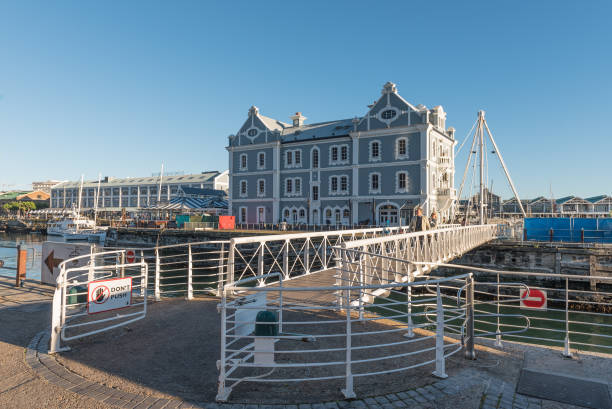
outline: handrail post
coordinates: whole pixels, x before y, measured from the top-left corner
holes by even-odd
[[[359,300],[358,298],[359,304],[359,320],[363,322],[364,314],[364,302],[363,298],[365,293],[361,287],[365,285],[364,283],[363,260],[364,254],[358,253],[359,261],[358,265],[359,275]]]
[[[501,340],[502,334],[501,336],[500,321],[500,285],[501,287],[500,279],[500,275],[501,274],[497,273],[497,318],[497,325],[495,346],[500,348],[503,346]]]
[[[476,359],[476,356],[474,346],[474,281],[473,274],[470,274],[466,280],[466,333],[465,337],[467,338],[465,346],[464,358],[472,360]]]
[[[350,287],[345,290],[346,296],[346,303],[345,307],[346,315],[346,349],[345,368],[346,386],[341,391],[346,399],[355,398],[356,396],[353,386],[353,382],[352,367],[351,363],[352,359],[352,343],[351,320],[350,290]],[[344,246],[342,253],[342,257],[343,261],[347,261],[346,249]]]
[[[187,280],[188,278],[187,287],[187,299],[192,301],[193,297],[193,267],[192,248],[191,244],[188,244],[188,275]]]
[[[227,300],[225,287],[221,290],[222,297],[220,305],[221,313],[221,343],[220,360],[216,363],[219,370],[218,392],[216,398],[217,401],[227,401],[232,389],[231,387],[226,387],[226,343],[227,309],[226,300]]]
[[[155,287],[154,292],[156,301],[160,301],[161,299],[160,284],[160,266],[159,249],[157,246],[155,249]]]
[[[265,243],[261,242],[257,251],[258,255],[258,260],[257,275],[259,276],[263,276],[264,274],[264,244]],[[260,280],[259,278],[260,285],[264,285],[265,283],[265,278],[261,278]]]
[[[304,264],[305,274],[309,274],[310,272],[310,239],[308,236],[305,240],[304,249]]]
[[[445,372],[444,342],[444,312],[439,282],[437,285],[437,297],[436,320],[436,333],[435,337],[436,341],[435,351],[436,349],[435,370],[432,375],[439,378],[447,378],[448,376]]]
[[[141,283],[140,294],[143,297],[145,297],[147,288],[148,288],[148,272],[147,275],[145,277],[145,282],[143,283]],[[148,269],[148,265],[146,263],[144,256],[144,251],[142,250],[141,249],[140,254],[141,263],[145,263],[143,264],[147,265],[147,269]]]
[[[414,329],[413,331],[414,326],[412,318],[412,288],[411,284],[412,280],[412,271],[409,270],[408,273],[406,290],[407,296],[406,303],[407,301],[407,332],[403,335],[408,338],[414,338]]]
[[[221,289],[223,285],[224,279],[223,277],[224,273],[224,247],[225,243],[221,243],[219,259],[218,272],[217,292],[217,296],[221,296]]]
[[[55,353],[62,350],[60,345],[61,319],[63,306],[62,301],[63,279],[63,272],[64,268],[62,267],[56,282],[56,286],[53,297],[52,306],[52,315],[50,337],[49,353]]]
[[[228,251],[228,270],[227,279],[225,285],[231,285],[234,283],[235,265],[235,259],[236,245],[234,239],[230,239],[230,245]],[[220,283],[222,289],[224,287],[223,283]]]
[[[285,278],[285,279],[289,279],[289,239],[285,239],[283,251],[283,272],[282,272]]]
[[[120,255],[121,263],[122,267],[121,268],[121,278],[124,278],[125,276],[125,251],[122,251]]]
[[[565,282],[565,328],[564,351],[563,353],[564,357],[571,358],[572,354],[570,349],[569,328],[569,284],[567,276]]]

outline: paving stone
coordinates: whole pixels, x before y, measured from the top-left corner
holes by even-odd
[[[335,402],[328,402],[324,404],[324,408],[329,409],[339,409],[339,407],[337,403]]]
[[[355,400],[350,402],[350,406],[349,407],[357,409],[364,409],[367,407],[366,403],[362,400]]]
[[[399,397],[395,394],[389,394],[385,396],[390,402],[393,402],[399,400]]]
[[[286,405],[285,408],[288,409],[298,409],[298,406],[296,405]]]
[[[409,398],[409,395],[405,392],[400,392],[396,394],[397,397],[402,400]]]
[[[390,403],[388,399],[384,396],[378,396],[374,398],[377,403],[377,404],[382,405],[389,403]]]
[[[394,401],[392,404],[395,409],[401,409],[408,408],[408,404],[401,400],[396,400],[398,401]]]
[[[368,405],[376,405],[379,403],[373,398],[369,397],[369,398],[364,399],[364,403]]]
[[[230,407],[230,409],[245,409],[245,405],[243,404],[232,404]],[[295,408],[297,409],[297,407]]]
[[[309,404],[300,404],[298,405],[299,409],[312,409],[311,405]]]

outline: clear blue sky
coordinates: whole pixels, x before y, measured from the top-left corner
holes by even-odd
[[[298,109],[313,122],[363,115],[386,81],[396,82],[401,95],[414,104],[443,105],[448,114],[447,124],[457,128],[457,139],[462,140],[473,123],[478,109],[484,109],[522,198],[549,193],[551,183],[554,196],[612,194],[612,79],[611,1],[442,2],[372,1],[243,2],[167,1],[15,1],[0,2],[0,191],[10,184],[25,188],[32,180],[94,178],[100,173],[119,177],[151,175],[164,162],[167,170],[192,172],[227,168],[226,136],[236,132],[245,119],[250,105],[258,105],[262,114],[285,121]],[[495,190],[508,197],[509,192],[498,168],[490,165]],[[465,158],[457,160],[457,185],[462,171]]]

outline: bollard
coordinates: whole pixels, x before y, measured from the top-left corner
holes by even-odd
[[[433,376],[443,379],[448,377],[445,371],[444,342],[444,314],[442,298],[439,284],[437,284],[437,292],[436,315],[435,354],[435,371],[433,372]]]
[[[584,228],[581,228],[581,242],[584,243]]]
[[[25,281],[26,277],[27,250],[21,248],[21,245],[17,245],[17,263],[16,278],[16,282],[15,287],[23,287],[23,281]]]
[[[476,359],[474,344],[474,282],[473,275],[471,275],[467,278],[466,295],[466,319],[466,338],[464,355],[465,359],[473,360]]]
[[[550,228],[549,233],[549,241],[552,242],[553,240],[554,235],[554,231],[553,228]]]

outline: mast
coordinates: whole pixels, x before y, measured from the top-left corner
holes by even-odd
[[[161,166],[160,177],[160,181],[158,193],[158,200],[157,198],[158,206],[161,200],[161,191],[162,187],[163,175],[164,164],[162,162]]]
[[[79,190],[78,207],[77,216],[77,220],[80,219],[81,204],[82,196],[82,192],[84,179],[84,175],[82,173],[81,177],[81,181]],[[78,232],[79,225],[80,224],[76,223],[76,228]]]
[[[100,191],[101,177],[101,173],[99,173],[99,176],[97,190],[95,197],[94,212],[94,224],[97,225],[97,215],[98,203]]]
[[[479,144],[480,166],[480,179],[479,212],[479,216],[480,224],[485,224],[484,203],[484,141],[483,128],[484,116],[485,112],[482,110],[478,112],[479,126],[478,125],[479,140]]]

